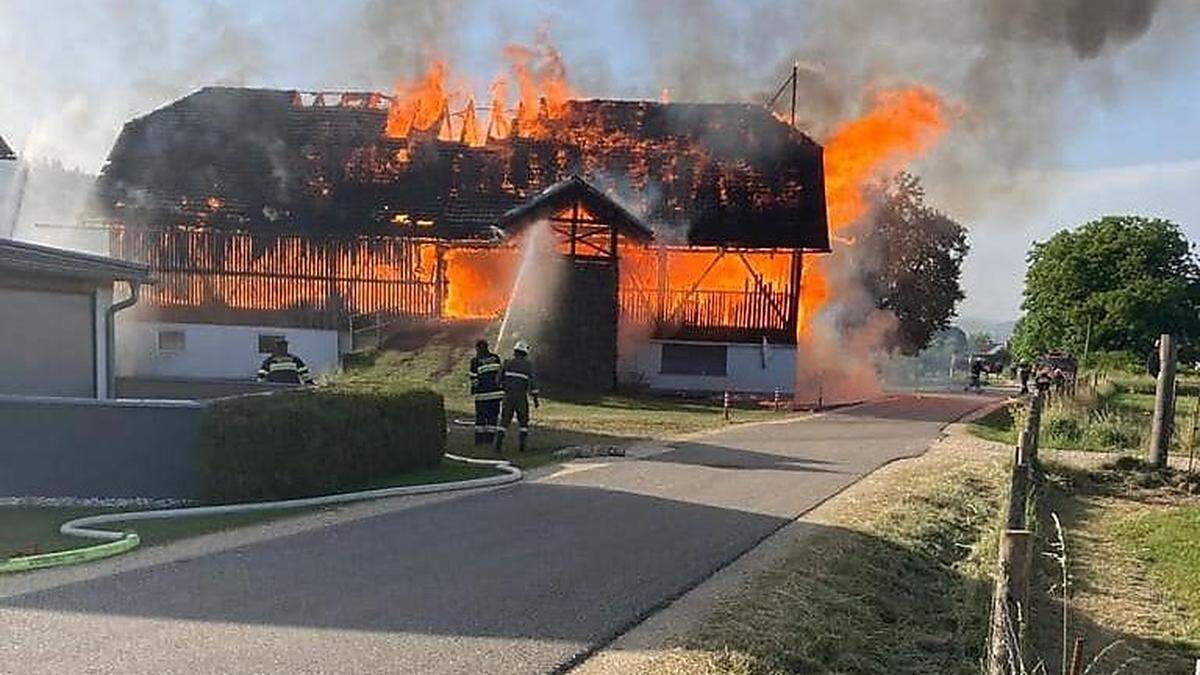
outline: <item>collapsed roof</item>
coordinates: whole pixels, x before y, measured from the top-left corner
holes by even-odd
[[[209,87],[125,124],[98,182],[104,217],[146,226],[197,225],[264,232],[331,234],[401,233],[450,238],[482,237],[507,213],[554,184],[576,173],[619,203],[656,232],[660,240],[754,248],[828,249],[821,146],[757,106],[745,104],[678,104],[604,100],[570,101],[561,117],[542,120],[537,133],[490,140],[478,147],[437,139],[437,128],[398,139],[386,136],[387,108],[377,93],[342,94],[330,103],[294,91]]]

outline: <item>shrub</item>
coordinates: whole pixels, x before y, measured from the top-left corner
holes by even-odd
[[[1047,411],[1042,421],[1044,434],[1052,444],[1067,446],[1074,445],[1080,440],[1082,432],[1082,426],[1069,409],[1058,407],[1051,407]]]
[[[365,392],[296,391],[272,396],[251,396],[215,403],[205,413],[200,429],[199,442],[203,497],[210,502],[283,499],[351,490],[376,477],[438,465],[446,448],[446,417],[442,397],[432,391],[411,391],[399,393]]]
[[[1088,448],[1119,450],[1136,449],[1141,445],[1142,437],[1141,427],[1136,420],[1131,420],[1105,410],[1095,414],[1093,420],[1084,431],[1083,438],[1084,443]]]

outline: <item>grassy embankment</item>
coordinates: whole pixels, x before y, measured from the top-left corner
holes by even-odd
[[[1076,396],[1057,396],[1052,398],[1043,415],[1041,442],[1042,448],[1132,453],[1144,451],[1147,446],[1154,405],[1154,380],[1148,376],[1114,375],[1100,380],[1096,387],[1081,385]],[[1175,432],[1172,443],[1172,452],[1187,454],[1192,437],[1192,425],[1200,392],[1200,380],[1193,378],[1180,378],[1175,413]],[[1024,423],[1021,407],[1015,406],[996,411],[971,425],[971,431],[980,438],[1010,444],[1016,443],[1016,432]],[[1090,382],[1090,375],[1080,379]]]
[[[1057,535],[1050,514],[1057,514],[1063,526],[1071,583],[1068,597],[1068,642],[1078,635],[1084,636],[1087,661],[1098,658],[1091,672],[1188,672],[1200,649],[1200,477],[1181,470],[1192,443],[1191,427],[1200,385],[1195,378],[1180,378],[1172,446],[1175,470],[1151,470],[1140,461],[1147,447],[1154,402],[1154,380],[1145,375],[1117,375],[1101,380],[1097,388],[1083,387],[1076,396],[1054,400],[1043,417],[1042,459],[1051,477],[1042,504],[1039,543],[1041,553],[1051,552]],[[1042,659],[1052,673],[1061,666],[1063,602],[1060,565],[1048,556],[1040,556],[1036,579],[1033,636],[1025,654],[1031,667]],[[970,426],[976,436],[1011,445],[1024,422],[1022,408],[1015,406],[997,411]]]
[[[1042,503],[1041,546],[1045,552],[1057,536],[1049,514],[1057,514],[1063,524],[1070,581],[1068,600],[1068,640],[1084,636],[1086,662],[1096,661],[1091,673],[1139,672],[1150,673],[1190,672],[1200,653],[1200,477],[1177,470],[1152,470],[1129,456],[1111,461],[1093,453],[1060,453],[1046,466],[1051,478]],[[1063,604],[1060,565],[1047,556],[1040,556],[1036,575],[1033,641],[1028,648],[1057,670],[1061,659]]]
[[[536,466],[554,460],[554,452],[567,446],[584,445],[620,445],[641,439],[658,439],[725,426],[721,406],[714,402],[701,400],[680,400],[637,395],[584,395],[550,391],[542,397],[542,406],[533,411],[528,454],[516,454],[515,421],[507,439],[507,455],[522,467]],[[469,343],[462,345],[432,344],[415,350],[375,352],[352,360],[344,373],[333,382],[332,386],[351,390],[367,388],[407,389],[417,387],[428,387],[444,395],[448,418],[462,422],[451,426],[447,452],[471,456],[495,457],[489,448],[476,448],[473,444],[473,404],[468,389],[467,367],[474,350]],[[762,421],[784,414],[758,408],[738,408],[731,413],[734,422]]]
[[[729,673],[738,675],[812,672],[875,674],[910,673],[978,673],[985,643],[1000,510],[1007,472],[1003,455],[978,451],[951,441],[921,457],[884,467],[802,519],[807,529],[797,536],[786,559],[722,603],[693,634],[682,638],[679,648],[663,653],[646,672],[657,675]]]

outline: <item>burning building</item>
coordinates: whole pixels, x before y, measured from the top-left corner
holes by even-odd
[[[354,317],[370,313],[396,319],[493,319],[504,313],[517,280],[520,236],[533,223],[547,223],[570,270],[551,318],[549,355],[588,353],[584,382],[600,388],[629,379],[668,389],[792,389],[804,254],[829,250],[821,146],[757,105],[596,100],[524,101],[515,109],[466,107],[454,112],[444,98],[412,101],[370,92],[310,92],[209,87],[126,124],[101,174],[98,191],[114,254],[151,265],[159,282],[146,294],[141,332],[157,331],[178,346],[182,330],[267,332],[275,328],[337,333]]]

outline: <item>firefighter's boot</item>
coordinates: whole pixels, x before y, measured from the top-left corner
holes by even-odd
[[[522,428],[519,432],[519,452],[524,453],[526,450],[527,439],[529,434],[528,430]]]
[[[496,430],[495,433],[494,445],[494,449],[497,454],[503,454],[503,447],[505,434],[505,430]]]

